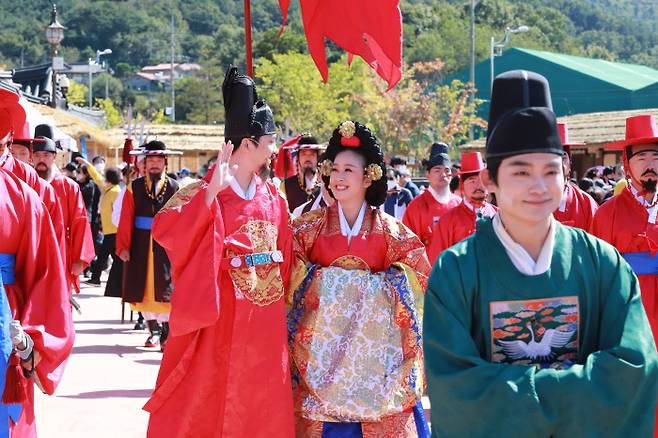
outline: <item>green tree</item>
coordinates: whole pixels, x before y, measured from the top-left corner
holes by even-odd
[[[118,126],[121,122],[121,118],[118,111],[113,104],[111,99],[106,99],[103,98],[99,99],[95,99],[98,104],[99,108],[105,112],[106,127],[110,128]]]
[[[105,98],[106,97],[110,99],[118,106],[122,106],[122,95],[124,87],[121,81],[110,74],[106,72],[104,72],[97,75],[93,80],[92,85],[93,95],[95,99],[100,98]],[[105,95],[107,89],[108,96]]]
[[[72,80],[69,80],[69,88],[67,96],[67,103],[82,107],[86,105],[88,96],[88,87],[85,85]]]
[[[176,117],[178,121],[185,121],[190,123],[203,124],[211,124],[223,122],[224,114],[224,109],[221,97],[221,82],[213,79],[221,75],[221,70],[217,67],[205,66],[198,76],[184,78],[176,82]]]

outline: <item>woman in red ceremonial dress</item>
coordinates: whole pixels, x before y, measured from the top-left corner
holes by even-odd
[[[383,154],[372,133],[362,123],[347,121],[335,130],[321,164],[324,183],[337,202],[332,206],[305,214],[293,222],[297,262],[293,284],[300,284],[289,298],[288,322],[293,374],[293,388],[297,436],[315,438],[379,436],[402,437],[430,436],[420,401],[425,384],[422,362],[422,303],[429,267],[422,241],[403,224],[377,208],[384,202],[387,192]]]

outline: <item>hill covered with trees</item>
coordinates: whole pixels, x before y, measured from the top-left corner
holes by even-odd
[[[146,66],[170,61],[170,22],[173,16],[175,27],[175,62],[195,62],[204,66],[198,76],[177,81],[177,118],[182,122],[205,123],[221,122],[223,116],[220,88],[224,68],[230,63],[244,65],[243,0],[60,0],[57,4],[60,22],[67,27],[61,51],[67,63],[83,62],[99,49],[111,48],[113,52],[106,60],[114,71],[115,78],[108,80],[112,100],[117,107],[131,105],[149,118],[167,104],[166,92],[143,97],[123,88],[120,80]],[[517,46],[649,65],[658,68],[658,2],[643,0],[478,0],[476,8],[476,57],[478,61],[488,57],[490,37],[499,39],[507,26],[528,25],[529,32],[516,35],[507,47]],[[439,94],[436,85],[446,75],[468,67],[469,57],[469,0],[401,0],[404,30],[404,60],[413,76],[400,82],[400,95],[423,84]],[[305,80],[321,79],[308,57],[293,58],[307,53],[298,1],[293,0],[285,31],[280,38],[281,15],[277,0],[252,0],[253,39],[258,81],[272,94],[272,83],[282,86],[281,74],[287,71],[280,62],[304,62],[310,73]],[[49,52],[44,30],[50,20],[50,2],[46,0],[0,0],[0,64],[7,68],[49,62]],[[328,43],[329,63],[344,63],[342,51]],[[104,89],[106,78],[100,75],[94,85],[96,96]],[[271,96],[281,107],[290,103],[277,96]],[[325,90],[317,93],[345,100],[343,95],[333,95]],[[460,103],[460,90],[454,89],[453,99]],[[338,75],[336,80],[352,80],[346,75]],[[356,98],[345,108],[359,106]],[[369,80],[366,68],[361,80]],[[415,80],[415,84],[405,85],[407,79]],[[340,90],[348,83],[335,85]],[[267,76],[259,77],[258,68]],[[299,101],[300,95],[290,97]]]

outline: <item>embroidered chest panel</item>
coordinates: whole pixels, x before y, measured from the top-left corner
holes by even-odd
[[[229,274],[238,292],[254,304],[264,306],[271,304],[282,298],[284,290],[282,279],[278,262],[272,264],[238,268],[228,270]],[[267,221],[252,220],[244,224],[237,230],[236,234],[246,234],[251,244],[252,253],[257,253],[275,251],[277,242],[278,232],[277,226]],[[227,247],[226,257],[230,258],[236,256],[243,255]]]
[[[498,363],[537,365],[542,368],[566,368],[576,362],[579,348],[579,303],[577,295],[561,297],[513,301],[495,301],[490,303],[490,319],[491,361]]]

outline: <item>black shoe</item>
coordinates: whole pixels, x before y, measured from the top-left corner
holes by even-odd
[[[139,320],[135,323],[134,328],[134,330],[142,330],[146,329],[146,325],[143,321],[139,321]]]
[[[145,347],[153,348],[154,347],[158,347],[160,344],[160,333],[158,332],[154,332],[150,334],[145,343]]]
[[[161,325],[160,348],[162,353],[163,351],[164,353],[165,344],[167,343],[169,332],[169,323],[164,321]]]
[[[100,279],[91,278],[83,282],[86,284],[95,285],[101,285],[101,283]]]

